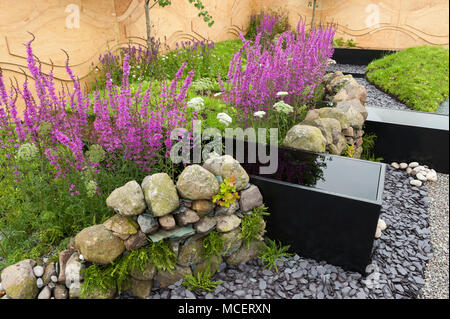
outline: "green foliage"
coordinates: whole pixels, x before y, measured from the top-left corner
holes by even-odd
[[[281,11],[276,11],[270,10],[267,12],[261,11],[259,14],[251,16],[249,26],[245,35],[245,39],[254,41],[257,35],[257,31],[261,24],[261,20],[264,15],[268,15],[273,17],[278,20],[274,25],[272,33],[265,35],[268,39],[262,39],[263,43],[266,41],[272,41],[275,37],[277,35],[289,30],[290,27],[287,14]]]
[[[219,205],[224,207],[228,207],[238,199],[239,197],[238,192],[237,194],[235,184],[236,180],[236,176],[232,176],[232,178],[226,178],[223,183],[221,183],[219,190],[219,192],[215,195],[212,197],[213,202]]]
[[[354,47],[358,44],[352,39],[348,39],[346,41],[343,37],[339,37],[337,38],[333,38],[332,43],[333,46],[336,47]]]
[[[224,243],[218,232],[214,231],[213,231],[205,237],[202,242],[204,249],[204,253],[206,260],[210,260],[211,258],[216,256],[220,256],[224,248]]]
[[[280,241],[271,240],[268,237],[265,244],[262,248],[260,252],[260,259],[264,267],[265,268],[271,270],[274,268],[277,273],[278,271],[276,262],[282,258],[291,256],[294,254],[288,253],[291,245],[283,246]]]
[[[341,155],[344,156],[352,158],[354,157],[355,149],[354,145],[351,145],[347,144],[343,154]]]
[[[119,293],[130,286],[128,280],[130,274],[134,271],[143,272],[149,264],[153,265],[160,271],[167,271],[171,272],[176,266],[176,255],[164,241],[152,243],[136,250],[131,251],[127,255],[123,255],[109,265],[92,265],[83,270],[84,274],[84,281],[82,287],[82,296],[87,296],[92,291],[98,290],[104,292],[110,289],[116,289]]]
[[[361,155],[361,159],[366,160],[377,162],[382,162],[384,158],[380,157],[375,157],[375,156],[372,151],[375,145],[377,137],[375,133],[368,133],[363,136],[363,142],[362,146],[363,150]]]
[[[160,242],[153,243],[149,246],[148,251],[149,262],[155,266],[158,271],[167,271],[171,273],[176,267],[176,254],[172,250],[167,243],[163,241],[158,241]]]
[[[254,240],[259,240],[265,231],[265,223],[262,216],[266,216],[270,215],[268,212],[268,208],[264,205],[252,209],[252,213],[244,215],[241,221],[241,226],[242,237],[245,242],[249,245]]]
[[[209,270],[206,271],[202,273],[200,271],[196,276],[192,275],[186,275],[182,284],[182,285],[190,290],[198,292],[199,291],[209,291],[211,292],[215,290],[217,286],[218,285],[223,283],[223,281],[212,281],[211,278],[212,276]]]
[[[418,111],[435,112],[442,102],[448,98],[449,94],[449,50],[442,47],[421,46],[409,48],[387,56],[372,62],[367,66],[367,79],[372,83],[376,85],[384,91],[394,96],[411,108]]]

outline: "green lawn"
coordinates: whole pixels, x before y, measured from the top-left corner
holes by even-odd
[[[384,57],[369,64],[367,68],[367,79],[374,84],[386,92],[394,96],[411,108],[418,111],[435,112],[439,106],[449,96],[449,50],[441,47],[436,47],[422,46],[420,47],[413,47]]]

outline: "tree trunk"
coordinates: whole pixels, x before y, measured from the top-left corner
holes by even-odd
[[[311,25],[311,29],[315,28],[314,27],[315,14],[316,4],[317,0],[314,0],[313,3],[313,9],[312,18]]]
[[[146,23],[147,41],[147,48],[150,53],[152,50],[151,31],[150,19],[150,15],[149,10],[150,12],[149,3],[150,0],[145,0],[144,5],[145,9]]]

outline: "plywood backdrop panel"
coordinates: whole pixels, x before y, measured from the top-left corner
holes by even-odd
[[[19,81],[23,80],[22,69],[26,69],[26,60],[24,44],[31,39],[30,31],[37,37],[33,44],[34,51],[41,61],[44,72],[49,72],[51,59],[54,65],[55,78],[67,83],[69,79],[64,69],[65,55],[61,49],[65,49],[70,54],[70,65],[82,81],[86,81],[100,53],[123,46],[130,42],[145,44],[145,17],[142,0],[43,0],[39,1],[21,0],[0,0],[0,65],[6,78],[16,77]],[[449,46],[449,2],[445,0],[386,0],[382,1],[364,0],[317,0],[316,21],[320,23],[334,23],[337,27],[337,35],[356,41],[360,48],[399,49],[423,44]],[[235,38],[247,28],[251,15],[264,10],[281,10],[288,14],[291,23],[295,24],[300,18],[309,23],[312,15],[311,0],[203,0],[205,7],[214,18],[215,24],[210,29],[197,15],[198,11],[186,0],[172,0],[173,4],[167,8],[154,7],[151,12],[152,36],[163,39],[172,46],[178,41],[207,39],[217,41]],[[79,26],[70,23],[74,13],[74,8],[79,11]]]

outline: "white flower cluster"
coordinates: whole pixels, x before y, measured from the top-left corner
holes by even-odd
[[[18,159],[26,161],[30,161],[34,159],[37,155],[38,153],[38,149],[36,145],[29,143],[25,143],[19,147],[18,153],[17,155]]]
[[[191,87],[193,90],[198,91],[213,90],[214,88],[214,82],[209,78],[201,78],[197,80],[192,82]]]
[[[204,101],[202,97],[197,97],[193,98],[187,102],[187,107],[192,109],[197,112],[201,111],[204,105]]]
[[[227,125],[225,126],[229,126],[232,123],[232,119],[228,114],[224,113],[218,113],[217,116],[217,120],[221,123]]]
[[[293,108],[292,106],[288,104],[283,101],[278,101],[280,102],[276,102],[273,106],[274,108],[278,113],[289,114],[293,112]]]
[[[254,112],[253,116],[254,114],[255,117],[262,118],[266,115],[266,112],[264,111],[257,111],[258,112]]]
[[[281,97],[289,95],[289,93],[284,91],[277,92],[277,97]]]
[[[85,183],[85,184],[87,195],[90,198],[94,197],[96,195],[98,186],[96,181],[92,180],[89,181]]]

